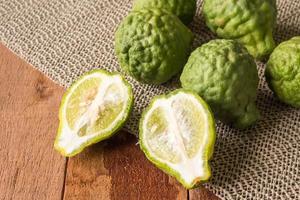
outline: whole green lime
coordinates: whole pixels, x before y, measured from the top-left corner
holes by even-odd
[[[192,21],[196,11],[196,0],[135,0],[133,4],[133,8],[134,10],[138,10],[142,8],[157,8],[164,9],[172,13],[178,17],[184,24],[188,24]]]
[[[275,46],[275,43],[273,39],[273,33],[276,21],[277,12],[276,7],[276,1],[274,0],[205,0],[203,11],[208,27],[221,38],[230,39],[236,39],[240,41],[255,58],[261,58],[271,53]]]
[[[115,51],[120,64],[124,71],[139,81],[147,83],[158,84],[168,81],[173,76],[181,71],[187,60],[190,51],[190,47],[193,37],[193,35],[189,29],[185,27],[179,19],[174,15],[166,11],[158,9],[142,9],[140,10],[131,12],[123,21],[120,25],[115,35]]]
[[[252,57],[241,44],[234,40],[229,40],[220,39],[216,40],[213,40],[195,50],[191,55],[186,65],[180,78],[182,87],[196,92],[210,105],[216,117],[225,122],[232,124],[238,128],[245,128],[256,122],[259,117],[259,112],[255,104],[257,93],[258,82],[259,80],[256,65]]]
[[[274,51],[271,55],[269,61],[268,60],[265,76],[266,74],[266,79],[270,87],[274,92],[279,99],[284,102],[290,105],[295,107],[300,108],[300,36],[291,39],[291,40],[281,43]]]

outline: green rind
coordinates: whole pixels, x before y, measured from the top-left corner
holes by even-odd
[[[180,78],[181,86],[186,89],[192,90],[200,95],[211,107],[215,115],[215,117],[228,124],[230,124],[237,128],[244,129],[256,123],[259,119],[260,115],[255,103],[257,96],[257,91],[259,80],[256,64],[253,58],[241,44],[234,40],[216,39],[204,44],[193,52],[184,68]]]
[[[291,39],[282,43],[275,49],[271,55],[267,65],[265,73],[266,79],[270,89],[271,89],[279,100],[287,104],[296,108],[300,108],[300,36]]]
[[[201,183],[206,182],[210,179],[211,175],[211,170],[209,162],[212,157],[214,150],[214,146],[216,138],[215,122],[213,116],[212,112],[208,104],[198,95],[192,91],[184,89],[178,89],[166,95],[162,95],[154,97],[151,101],[148,107],[143,111],[139,126],[139,142],[141,150],[143,151],[149,161],[150,161],[157,167],[166,173],[174,177],[187,189],[192,189],[198,187]],[[207,112],[209,124],[209,131],[210,135],[205,147],[202,149],[206,149],[205,154],[206,160],[204,160],[205,164],[205,176],[201,180],[197,180],[197,182],[193,184],[190,184],[185,181],[183,177],[181,177],[180,173],[176,171],[166,164],[161,162],[150,154],[143,140],[142,140],[144,132],[143,129],[143,124],[144,118],[149,111],[152,107],[156,100],[161,99],[166,99],[170,97],[179,93],[183,92],[187,94],[192,95],[198,99],[201,105],[204,107]]]
[[[164,9],[170,12],[178,17],[183,23],[187,25],[191,23],[195,14],[196,10],[196,0],[135,0],[133,3],[133,10],[139,10],[143,8],[157,8]]]
[[[152,9],[144,9],[132,11],[120,24],[115,34],[115,53],[122,70],[138,81],[149,84],[160,84],[166,82],[182,70],[188,58],[190,52],[190,48],[193,38],[193,34],[176,16],[164,10],[154,8]]]
[[[273,34],[276,24],[277,12],[275,0],[221,0],[205,0],[203,7],[204,18],[209,29],[215,33],[220,37],[226,39],[236,39],[244,45],[254,58],[262,59],[271,53],[276,45],[273,38]]]
[[[87,147],[107,139],[115,135],[123,126],[129,117],[133,107],[133,104],[134,100],[132,87],[123,77],[120,73],[116,72],[110,72],[100,69],[95,69],[83,75],[77,80],[73,83],[71,87],[67,89],[63,96],[61,103],[61,105],[59,111],[59,122],[60,120],[58,131],[54,144],[54,148],[59,152],[65,157],[72,157],[80,153]],[[71,154],[66,153],[64,149],[59,147],[58,145],[58,141],[62,133],[63,123],[63,111],[66,101],[65,103],[66,98],[69,94],[70,91],[75,87],[76,83],[80,81],[89,75],[93,74],[95,73],[100,73],[112,76],[117,75],[121,77],[122,81],[127,88],[128,88],[129,94],[129,98],[127,106],[126,111],[123,116],[119,123],[117,123],[115,127],[111,130],[104,134],[102,134],[91,139],[81,145],[77,150],[72,152]]]

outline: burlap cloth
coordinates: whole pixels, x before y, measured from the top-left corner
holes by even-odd
[[[56,82],[67,87],[80,75],[94,68],[102,68],[112,71],[120,70],[114,54],[114,33],[119,23],[131,8],[131,0],[0,0],[0,41],[17,54]],[[218,125],[218,137],[214,157],[212,162],[213,172],[213,178],[206,186],[222,199],[300,199],[300,110],[285,106],[276,100],[267,86],[263,77],[264,63],[258,63],[261,80],[259,89],[258,104],[262,114],[262,120],[254,127],[245,131],[238,131],[220,123]],[[279,10],[278,25],[275,35],[276,41],[280,42],[296,35],[300,35],[300,0],[279,0],[277,2]],[[125,127],[133,133],[137,133],[137,121],[142,110],[153,96],[173,89],[177,85],[171,83],[160,86],[142,85],[127,77],[134,86],[135,96],[135,107],[131,118]],[[202,2],[199,0],[197,13],[194,22],[190,27],[196,35],[194,48],[214,38],[213,34],[205,27],[201,13]],[[176,84],[176,77],[172,82]]]

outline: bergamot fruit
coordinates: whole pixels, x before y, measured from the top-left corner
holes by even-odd
[[[138,10],[144,8],[157,8],[164,9],[172,13],[178,17],[184,24],[188,24],[192,21],[196,11],[196,0],[135,0],[133,4],[133,8],[134,10]]]
[[[261,58],[271,53],[275,46],[275,43],[273,37],[273,33],[276,21],[277,12],[276,9],[276,1],[274,0],[205,0],[203,10],[206,21],[206,23],[210,29],[220,37],[227,39],[236,39],[244,45],[250,53],[250,54],[256,58]]]
[[[241,44],[234,40],[217,39],[205,44],[194,51],[191,55],[186,65],[180,78],[181,82],[183,88],[190,89],[198,93],[211,107],[216,117],[225,122],[232,124],[238,128],[245,128],[256,122],[259,117],[259,113],[256,107],[255,102],[257,94],[258,82],[259,80],[256,65],[252,57]]]
[[[270,87],[281,101],[295,107],[300,108],[300,36],[291,39],[291,40],[281,43],[274,51],[271,55],[269,60],[267,64],[266,73],[266,79]]]
[[[157,9],[143,9],[131,12],[123,21],[120,25],[115,36],[115,49],[120,65],[124,71],[139,81],[147,83],[159,84],[167,81],[176,74],[181,71],[187,60],[193,36],[190,30],[184,26],[178,18],[172,14],[163,10]]]
[[[140,146],[149,160],[165,172],[173,176],[188,189],[196,187],[202,182],[207,181],[211,175],[209,161],[212,157],[216,134],[215,133],[215,123],[209,107],[196,93],[180,89],[169,94],[155,97],[143,113],[139,129]]]
[[[132,88],[122,77],[122,76],[116,73],[110,73],[103,70],[95,70],[83,76],[71,86],[64,96],[60,107],[59,116],[60,123],[57,137],[56,138],[54,146],[62,155],[70,157],[80,153],[85,147],[101,141],[110,137],[119,130],[128,117],[132,107],[133,99]]]

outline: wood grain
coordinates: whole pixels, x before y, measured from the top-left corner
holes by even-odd
[[[135,137],[123,132],[113,139],[100,144],[95,145],[84,152],[80,155],[69,160],[67,175],[65,195],[65,199],[104,199],[118,200],[127,199],[131,200],[138,199],[147,199],[151,200],[160,199],[180,200],[187,199],[187,191],[174,180],[159,170],[147,161],[145,157],[136,144],[137,141]]]
[[[202,187],[192,190],[189,191],[189,200],[218,200],[220,199],[211,192],[203,187]]]
[[[86,200],[90,199],[121,200],[149,199],[184,200],[188,198],[188,192],[172,178],[163,173],[150,163],[136,145],[137,139],[128,133],[122,132],[112,139],[87,149],[81,154],[69,160],[66,170],[66,160],[54,151],[52,147],[58,124],[58,111],[60,100],[64,90],[45,77],[0,44],[0,140],[0,199],[67,199]],[[202,188],[189,192],[190,200],[216,200],[215,196],[206,190]],[[65,169],[67,173],[64,186]]]
[[[61,199],[61,194],[63,189],[64,179],[65,159],[53,151],[53,139],[55,135],[57,127],[57,110],[63,90],[45,77],[0,44],[0,142],[0,199]]]

